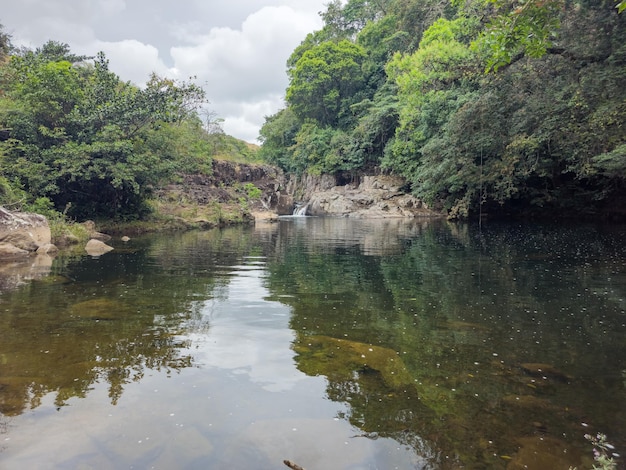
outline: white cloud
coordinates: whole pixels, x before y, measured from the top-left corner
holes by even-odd
[[[213,28],[207,35],[194,37],[195,45],[175,47],[171,50],[175,68],[191,76],[196,76],[206,90],[213,109],[225,120],[224,127],[226,132],[248,141],[255,141],[265,116],[275,113],[282,105],[282,95],[288,82],[285,72],[287,59],[293,50],[307,34],[320,26],[315,18],[286,6],[276,7],[265,7],[249,16],[243,23],[240,31],[229,28]],[[239,107],[233,107],[232,101],[238,101]]]
[[[174,3],[167,0],[83,0],[74,2],[66,0],[21,0],[3,11],[2,23],[6,32],[13,36],[13,43],[18,46],[39,47],[49,39],[69,44],[73,53],[93,56],[102,49],[110,61],[110,69],[122,78],[140,85],[147,80],[151,72],[183,80],[195,76],[197,83],[205,88],[212,110],[225,120],[224,127],[227,133],[251,142],[255,141],[265,116],[275,113],[283,105],[282,98],[287,84],[286,61],[293,50],[307,34],[322,26],[318,14],[328,0],[211,0],[183,0]]]
[[[159,52],[153,45],[145,44],[133,39],[116,42],[95,42],[84,48],[77,51],[82,54],[93,54],[94,50],[104,52],[109,62],[109,66],[110,70],[121,76],[124,81],[130,81],[136,85],[141,86],[145,84],[153,72],[161,76],[167,76],[173,78],[178,78],[178,71],[167,67],[159,56]]]

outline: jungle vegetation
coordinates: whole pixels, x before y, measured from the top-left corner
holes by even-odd
[[[148,201],[155,189],[180,179],[181,175],[201,172],[211,174],[213,158],[252,159],[254,151],[245,143],[223,133],[220,119],[206,108],[207,102],[205,91],[191,81],[175,81],[153,74],[142,87],[123,81],[109,69],[109,63],[103,52],[94,57],[76,56],[67,44],[50,41],[35,50],[15,49],[0,25],[0,204],[7,208],[38,212],[53,218],[62,214],[69,220],[101,219],[120,220],[139,220],[150,212]]]
[[[286,66],[289,77],[285,108],[267,118],[260,132],[262,158],[290,173],[335,174],[342,182],[364,172],[386,171],[405,177],[413,194],[453,217],[465,218],[484,211],[493,214],[589,215],[594,217],[618,211],[626,200],[626,30],[623,1],[596,0],[332,0],[322,14],[324,28],[310,34],[293,52]]]

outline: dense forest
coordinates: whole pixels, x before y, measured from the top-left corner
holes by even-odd
[[[595,216],[616,215],[626,203],[626,52],[625,1],[602,0],[332,0],[322,14],[324,28],[309,35],[292,54],[287,64],[289,79],[285,108],[267,119],[261,130],[261,157],[291,173],[334,173],[341,182],[365,172],[386,171],[405,177],[413,194],[453,217],[463,218],[479,213]]]
[[[150,210],[147,202],[157,188],[180,179],[182,175],[199,172],[210,173],[212,158],[217,157],[254,158],[253,152],[246,143],[224,134],[215,113],[208,111],[205,91],[190,80],[182,82],[151,75],[143,88],[123,81],[110,70],[107,58],[101,53],[94,57],[72,55],[68,45],[50,41],[36,50],[16,49],[11,44],[11,38],[0,28],[0,204],[6,208],[38,212],[54,218],[65,216],[68,220],[103,219],[133,220],[145,216]]]

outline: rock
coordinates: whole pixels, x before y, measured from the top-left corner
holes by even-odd
[[[328,175],[318,177],[307,175],[299,181],[291,180],[287,186],[288,190],[300,192],[300,200],[308,201],[308,214],[313,215],[321,215],[342,216],[356,218],[398,218],[429,217],[442,215],[425,206],[420,200],[411,195],[404,192],[405,180],[397,176],[385,175],[366,175],[349,184],[339,185]]]
[[[279,217],[277,213],[269,211],[257,211],[252,213],[252,215],[255,219],[255,223],[273,223],[278,221]]]
[[[87,319],[113,319],[123,317],[128,313],[128,307],[118,301],[106,298],[96,298],[74,304],[69,309],[70,313],[73,317]]]
[[[29,252],[35,252],[41,244],[51,243],[51,234],[47,219],[42,215],[30,213],[12,212],[0,206],[0,242],[11,244],[20,249]]]
[[[292,215],[295,203],[293,196],[287,194],[277,193],[276,202],[276,213],[280,215]]]
[[[92,256],[99,256],[113,250],[113,248],[101,241],[95,239],[91,239],[86,243],[85,249],[88,254]]]
[[[89,234],[91,239],[95,239],[104,242],[111,240],[112,236],[97,231],[95,221],[87,220],[80,225],[83,225]]]
[[[122,238],[121,236],[121,241],[126,242],[130,241],[130,238],[127,236],[123,236]]]
[[[82,223],[82,224],[89,233],[97,231],[96,230],[96,225],[94,221],[88,220],[83,222]]]
[[[51,243],[47,243],[39,246],[39,247],[36,251],[37,254],[55,254],[59,251],[58,250],[57,246]]]
[[[0,242],[0,259],[12,259],[26,257],[30,255],[29,251],[21,249],[10,243]]]
[[[564,382],[568,382],[573,378],[566,374],[549,364],[545,363],[523,363],[519,365],[524,373],[533,377],[548,378],[554,379],[558,381]]]
[[[72,233],[66,232],[55,238],[55,242],[58,246],[65,247],[78,244],[80,241],[78,237]]]
[[[92,239],[98,240],[104,242],[110,241],[112,237],[109,235],[95,231],[90,233],[91,240]]]
[[[516,470],[520,469],[533,470],[558,469],[564,469],[573,468],[580,465],[581,461],[581,456],[579,451],[569,446],[566,442],[556,438],[548,436],[535,436],[533,437],[526,437],[518,439],[519,450],[514,456],[507,466],[507,470]]]

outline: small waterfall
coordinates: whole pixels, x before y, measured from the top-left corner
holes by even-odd
[[[308,203],[306,204],[296,204],[292,215],[295,216],[306,216],[307,209],[309,204]]]

